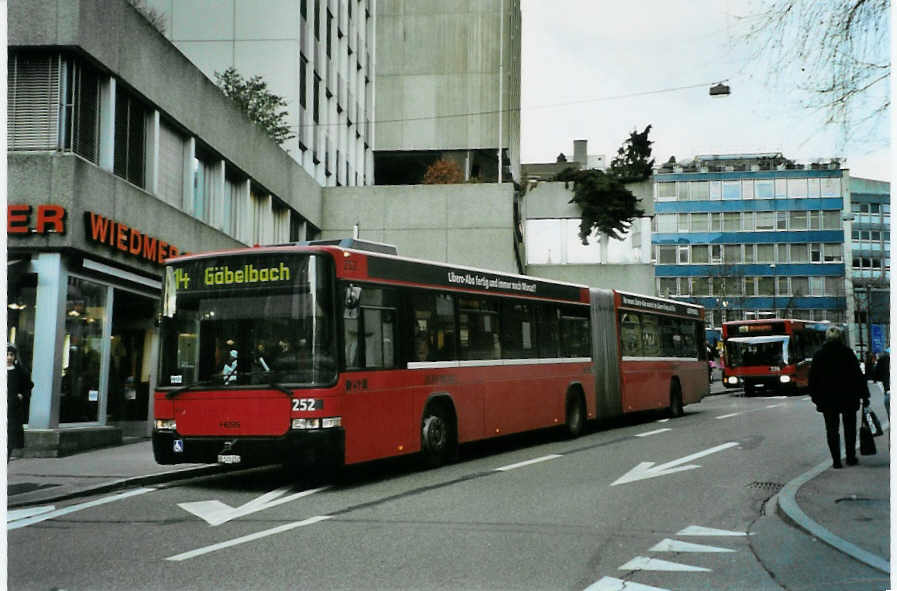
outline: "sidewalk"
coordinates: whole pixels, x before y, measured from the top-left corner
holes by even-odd
[[[860,457],[860,465],[834,470],[829,459],[788,483],[777,495],[777,508],[781,515],[813,536],[860,561],[889,573],[890,540],[889,483],[889,430],[876,439],[877,455]],[[125,488],[162,483],[195,476],[220,472],[229,468],[216,465],[186,464],[163,466],[156,464],[153,458],[151,441],[147,439],[125,445],[90,451],[62,458],[30,458],[13,460],[8,466],[7,483],[8,509],[38,505]],[[872,405],[886,429],[887,422],[880,389],[873,392]]]

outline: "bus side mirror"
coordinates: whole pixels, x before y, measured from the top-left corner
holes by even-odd
[[[345,309],[354,309],[359,306],[362,288],[358,286],[350,285],[346,287]]]

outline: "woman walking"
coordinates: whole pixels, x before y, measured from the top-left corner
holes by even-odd
[[[10,344],[7,348],[7,387],[8,391],[7,424],[8,438],[7,442],[8,462],[12,459],[13,449],[19,449],[24,447],[24,431],[23,426],[27,420],[26,413],[33,385],[28,371],[18,360],[17,351],[14,345]]]

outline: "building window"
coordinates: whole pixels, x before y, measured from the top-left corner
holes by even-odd
[[[805,296],[809,294],[809,277],[791,277],[791,293],[796,297]]]
[[[724,262],[727,264],[738,264],[742,263],[742,247],[739,243],[735,245],[724,245]]]
[[[708,214],[704,213],[692,213],[691,218],[692,232],[704,232],[709,231],[709,219]]]
[[[774,184],[773,180],[755,180],[754,194],[757,199],[770,199],[774,198]]]
[[[776,263],[788,263],[788,244],[777,244],[777,254]]]
[[[656,184],[657,201],[671,201],[676,199],[676,183],[672,182],[661,182]]]
[[[659,233],[677,233],[677,214],[660,214],[655,216],[656,224],[656,231]]]
[[[782,211],[776,211],[776,230],[787,230],[788,212]]]
[[[213,199],[214,175],[214,162],[210,156],[197,147],[196,153],[193,159],[193,176],[192,189],[193,193],[192,210],[192,215],[205,222],[209,222]]]
[[[658,292],[661,297],[665,297],[671,295],[678,295],[678,282],[676,277],[662,277],[658,279]]]
[[[810,290],[809,295],[814,296],[821,296],[825,295],[825,277],[813,277],[809,277],[809,288]]]
[[[98,73],[77,60],[72,59],[64,62],[65,70],[65,84],[63,136],[63,149],[71,150],[94,163],[98,163],[99,141],[99,106],[100,78]]]
[[[658,264],[676,264],[676,246],[659,246],[658,249],[658,259],[657,257]]]
[[[681,245],[683,246],[678,246],[678,264],[689,264],[689,246]]]
[[[725,200],[736,200],[742,198],[742,189],[740,181],[723,181],[722,186],[722,198]]]
[[[116,90],[115,110],[114,163],[114,173],[140,187],[144,187],[145,166],[146,126],[147,109],[135,98],[119,85]]]
[[[807,213],[806,211],[790,211],[790,225],[792,230],[806,230],[808,226]]]
[[[787,197],[787,179],[783,178],[776,178],[774,182],[775,198],[783,198]]]
[[[790,255],[792,263],[809,263],[809,250],[807,244],[790,244]]]
[[[231,175],[226,175],[222,204],[221,227],[223,231],[231,236],[237,236],[237,224],[239,217],[238,213],[242,195],[242,188],[245,181],[237,176]]]
[[[838,243],[823,244],[823,252],[824,262],[828,263],[835,262],[842,262],[842,245]]]
[[[691,259],[693,263],[700,264],[705,264],[709,263],[709,245],[694,245],[690,248],[692,248]]]
[[[819,178],[809,178],[808,181],[808,189],[807,196],[811,198],[816,198],[820,197],[821,193],[821,184]]]
[[[756,244],[757,253],[756,262],[759,263],[770,263],[774,262],[775,251],[774,244]]]
[[[709,199],[709,187],[707,181],[690,182],[690,199],[700,201]]]
[[[757,295],[762,296],[770,296],[775,295],[775,277],[757,277]]]
[[[756,230],[759,231],[775,230],[775,212],[764,211],[762,212],[756,212]]]
[[[60,403],[60,423],[94,422],[98,420],[103,332],[107,310],[107,286],[76,277],[70,276],[68,280],[64,337],[62,355],[62,381]]]
[[[158,195],[162,200],[179,209],[183,209],[185,146],[186,140],[164,119],[160,121],[159,132],[158,181],[157,189]]]
[[[723,231],[732,232],[737,232],[741,231],[741,212],[725,212],[723,215]]]
[[[10,53],[8,60],[7,111],[8,117],[8,150],[56,150],[59,146],[58,132],[60,103],[59,99],[60,87],[59,65],[60,59],[58,55],[31,55]]]
[[[787,189],[789,198],[804,198],[808,196],[807,185],[807,178],[791,178],[787,180]]]
[[[300,105],[303,109],[307,108],[307,74],[308,60],[304,55],[300,53],[300,62],[299,85],[299,97]]]
[[[814,263],[818,263],[822,261],[821,246],[817,243],[809,243],[810,257],[810,261]]]
[[[821,184],[821,197],[825,198],[828,197],[841,197],[841,178],[825,178],[820,180]]]
[[[755,262],[755,255],[754,257],[755,245],[753,244],[744,244],[744,263],[751,263]]]
[[[689,232],[691,227],[690,224],[690,217],[698,214],[679,213],[678,216],[678,223],[677,228],[678,232],[682,233]]]
[[[709,194],[711,200],[720,200],[722,197],[721,181],[709,181]]]
[[[677,197],[679,201],[686,201],[689,199],[688,182],[676,182],[678,195]]]
[[[827,230],[837,230],[841,229],[840,215],[840,211],[822,211],[822,229]]]
[[[742,180],[742,187],[743,199],[754,199],[754,182],[751,180]]]
[[[315,71],[314,75],[313,90],[313,120],[316,125],[319,121],[320,103],[320,91],[321,79],[319,75]]]

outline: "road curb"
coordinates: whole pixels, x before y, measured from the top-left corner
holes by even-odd
[[[887,560],[863,549],[837,536],[807,516],[796,502],[796,495],[800,487],[832,466],[830,461],[824,461],[810,470],[787,483],[779,493],[775,496],[776,508],[779,515],[804,530],[811,535],[839,551],[884,573],[890,574],[890,565]]]
[[[60,501],[113,491],[118,489],[136,486],[150,485],[170,482],[229,471],[230,467],[215,464],[211,465],[195,467],[152,474],[124,478],[81,488],[57,495],[43,497],[39,499],[24,501],[9,500],[7,507],[10,509]]]

